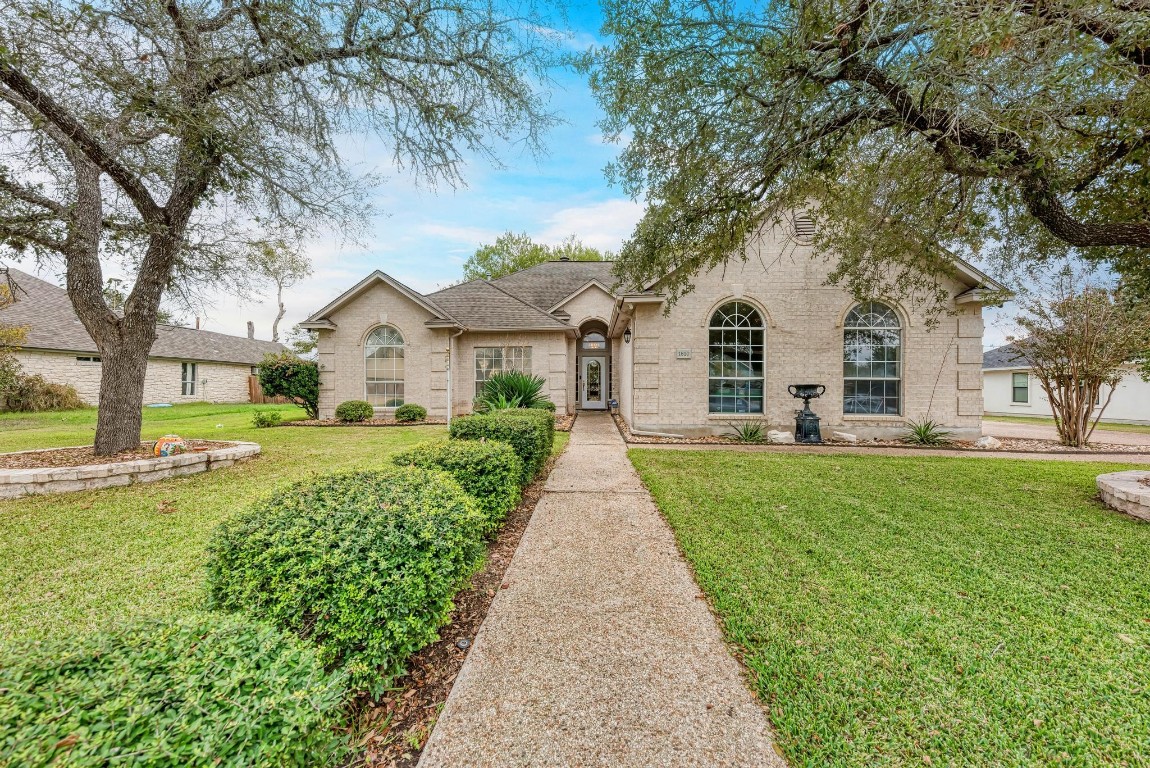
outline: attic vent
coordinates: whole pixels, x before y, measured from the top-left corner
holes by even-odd
[[[801,242],[809,242],[813,239],[816,229],[813,219],[805,215],[799,215],[794,218],[792,225],[792,234],[795,239]]]

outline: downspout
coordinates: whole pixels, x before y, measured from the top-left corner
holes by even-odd
[[[452,372],[453,368],[455,339],[465,332],[467,328],[460,328],[456,333],[450,336],[447,351],[447,421],[449,425],[452,419],[453,397],[453,379]]]

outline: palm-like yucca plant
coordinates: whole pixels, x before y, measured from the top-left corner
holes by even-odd
[[[941,424],[930,419],[924,419],[920,421],[909,420],[906,425],[907,431],[903,438],[905,442],[917,445],[934,446],[946,444],[950,442],[949,436],[952,432],[941,429]]]
[[[475,408],[480,412],[513,408],[535,408],[548,399],[543,395],[543,388],[546,382],[544,378],[517,371],[506,371],[494,375],[484,383],[484,387],[476,401]]]
[[[755,421],[730,422],[729,424],[733,431],[731,436],[740,442],[747,443],[758,443],[763,441],[763,423]]]

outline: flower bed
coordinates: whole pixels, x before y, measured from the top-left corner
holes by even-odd
[[[151,456],[150,444],[142,444],[140,449],[121,453],[111,457],[97,457],[89,446],[0,454],[0,500],[28,495],[66,492],[128,485],[139,482],[152,482],[173,477],[194,474],[230,465],[258,454],[261,448],[257,443],[241,442],[191,441],[192,452],[164,457]]]

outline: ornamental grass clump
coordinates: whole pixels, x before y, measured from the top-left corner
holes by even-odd
[[[208,583],[210,607],[231,611],[244,611],[315,643],[320,661],[327,669],[345,669],[353,686],[378,696],[402,671],[409,655],[437,638],[437,629],[448,621],[454,595],[481,564],[484,556],[485,515],[455,479],[445,472],[408,467],[403,469],[333,474],[301,481],[250,507],[246,512],[220,525],[209,544]]]
[[[475,501],[485,516],[484,534],[489,534],[496,530],[510,511],[514,509],[520,499],[523,463],[509,444],[496,441],[451,440],[424,443],[392,456],[392,462],[399,467],[412,466],[427,469],[438,469],[449,473]]]
[[[270,626],[239,617],[215,615],[164,621],[138,621],[108,631],[19,644],[6,650],[0,666],[0,764],[15,766],[66,766],[163,765],[178,766],[331,765],[346,755],[346,739],[337,728],[342,725],[347,681],[342,673],[327,674],[311,646]]]

